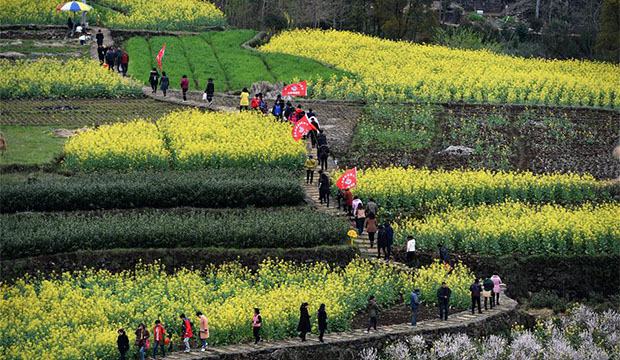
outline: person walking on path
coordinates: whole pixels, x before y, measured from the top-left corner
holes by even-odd
[[[128,66],[129,60],[129,56],[127,52],[123,50],[121,55],[120,62],[121,63],[122,71],[123,76],[127,76]]]
[[[444,281],[441,286],[437,291],[437,296],[439,307],[440,320],[447,320],[448,318],[449,307],[449,303],[451,295],[451,290]]]
[[[117,347],[120,355],[120,360],[126,360],[126,355],[130,348],[129,343],[129,339],[124,329],[120,328],[118,331],[117,343]]]
[[[166,97],[167,91],[169,87],[169,78],[166,73],[167,72],[162,72],[162,75],[160,81],[160,88],[163,93],[163,96]]]
[[[149,334],[146,328],[145,324],[140,324],[136,330],[135,334],[136,336],[136,346],[138,347],[140,360],[145,360],[145,355],[147,348],[147,344],[149,336]]]
[[[120,48],[117,48],[115,55],[116,56],[115,63],[117,67],[117,71],[118,73],[122,73],[122,66],[121,62],[123,50],[119,47]]]
[[[259,308],[254,308],[254,312],[252,320],[252,327],[253,335],[255,340],[254,344],[258,344],[261,340],[260,336],[260,332],[262,324],[262,317],[261,317]]]
[[[419,298],[420,294],[420,290],[418,289],[414,289],[411,294],[410,297],[410,305],[412,313],[411,322],[412,327],[417,325],[417,320],[418,308],[420,304],[420,300]]]
[[[407,263],[411,263],[414,260],[415,256],[415,248],[416,242],[413,236],[409,235],[408,237],[407,235],[406,252],[406,257]]]
[[[180,82],[180,86],[182,90],[182,93],[183,101],[187,101],[187,97],[186,97],[189,87],[189,81],[187,77],[187,75],[182,75],[182,78]]]
[[[363,202],[362,201],[358,196],[354,196],[352,201],[351,203],[353,215],[355,215],[355,211],[356,212],[358,207],[361,206],[363,206]]]
[[[327,316],[325,304],[320,304],[320,306],[317,313],[318,326],[319,334],[319,340],[322,344],[324,342],[323,338],[325,332],[327,328]]]
[[[369,334],[371,327],[376,331],[377,329],[378,316],[380,309],[376,302],[375,296],[370,296],[367,306],[367,310],[369,318],[368,326],[366,331],[364,332]]]
[[[488,310],[487,303],[488,302],[490,306],[491,309],[493,309],[495,305],[495,298],[493,292],[494,285],[493,281],[489,278],[486,278],[483,282],[483,292],[482,294],[484,298],[484,306],[485,310]]]
[[[375,215],[379,214],[378,213],[378,206],[374,199],[372,198],[370,198],[366,206],[366,210],[367,214],[373,213]]]
[[[98,58],[101,66],[104,64],[105,60],[106,53],[107,49],[103,46],[98,46],[97,49]]]
[[[392,247],[393,244],[394,232],[389,221],[386,221],[384,225],[385,237],[386,242],[385,243],[385,260],[388,261],[390,260]]]
[[[319,170],[319,199],[321,204],[325,203],[327,207],[329,207],[330,193],[330,181],[329,177],[323,170]]]
[[[107,50],[105,57],[105,60],[108,65],[108,69],[109,71],[113,71],[114,69],[116,57],[116,53],[114,47],[109,47]]]
[[[482,313],[481,308],[481,300],[482,286],[480,285],[480,281],[479,279],[475,279],[474,283],[470,286],[471,298],[472,303],[471,306],[471,313],[474,314],[476,305],[477,305],[478,310],[479,315],[480,314]]]
[[[297,330],[300,334],[301,341],[304,342],[306,341],[306,334],[311,331],[311,327],[310,316],[308,310],[308,302],[303,302],[300,307],[300,317],[298,325]]]
[[[202,345],[201,350],[199,350],[203,352],[206,351],[207,345],[208,345],[207,340],[209,337],[209,330],[208,319],[202,312],[198,311],[196,315],[199,319],[199,337],[201,341]]]
[[[95,37],[96,37],[96,40],[98,47],[102,47],[103,45],[104,38],[104,34],[102,33],[101,29],[99,29]]]
[[[375,234],[377,230],[377,222],[376,217],[374,213],[370,212],[369,214],[368,212],[364,223],[364,227],[368,235],[369,240],[370,244],[370,248],[374,247]]]
[[[495,298],[495,305],[500,305],[499,299],[501,290],[501,286],[503,285],[502,281],[497,272],[494,272],[492,277],[491,278],[494,284],[493,291]]]
[[[213,79],[211,78],[209,78],[207,82],[207,85],[205,91],[205,100],[208,102],[209,106],[211,105],[213,100],[214,96],[215,89]]]
[[[387,239],[386,237],[384,225],[380,224],[378,228],[377,245],[377,258],[381,260],[381,252],[383,251],[384,255],[384,257],[387,252],[386,249]]]
[[[318,154],[319,162],[321,169],[326,171],[328,166],[327,167],[327,162],[329,157],[329,153],[330,151],[328,146],[326,145],[322,145],[319,147]]]
[[[240,100],[239,107],[240,111],[246,111],[249,109],[250,101],[249,99],[250,95],[248,89],[244,87],[240,95]]]
[[[165,350],[165,343],[164,341],[166,336],[166,332],[160,320],[156,320],[155,325],[153,331],[154,336],[153,357],[155,359],[157,358],[158,350],[160,347],[162,351],[162,357],[166,357]]]
[[[347,213],[350,217],[352,215],[353,193],[348,189],[349,188],[345,189],[343,195],[345,203]]]
[[[364,230],[364,226],[366,218],[366,214],[365,209],[363,206],[359,205],[356,209],[355,214],[355,219],[358,235],[362,235],[362,234]]]
[[[149,82],[151,86],[152,92],[154,94],[156,93],[158,82],[159,84],[159,74],[156,68],[152,68],[152,69],[149,75]]]
[[[182,334],[183,342],[185,346],[184,352],[190,352],[191,349],[190,344],[190,340],[193,336],[191,321],[184,315],[186,314],[181,314],[180,317],[182,321]]]
[[[312,155],[308,155],[308,159],[305,160],[304,166],[306,170],[306,184],[313,184],[313,182],[314,172],[317,165],[317,161],[314,159]]]

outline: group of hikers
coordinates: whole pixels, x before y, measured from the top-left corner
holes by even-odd
[[[104,45],[104,34],[99,30],[96,35],[97,47],[97,52],[100,65],[107,67],[108,70],[112,71],[116,70],[124,76],[127,76],[129,60],[129,54],[124,50],[119,47],[112,46],[106,47]]]
[[[167,332],[161,320],[155,320],[152,332],[152,344],[151,336],[145,324],[141,323],[135,331],[135,345],[138,349],[140,360],[144,360],[148,351],[152,346],[152,355],[155,360],[160,353],[165,358],[166,350],[171,353],[174,349],[172,340],[173,332]],[[499,304],[503,283],[498,274],[494,273],[491,277],[487,278],[480,284],[481,280],[477,278],[470,287],[471,299],[471,313],[474,314],[477,306],[478,313],[482,313],[481,302],[481,296],[484,297],[484,309],[488,311],[488,305],[492,309]],[[195,313],[198,323],[197,328],[185,314],[179,314],[180,325],[178,334],[184,352],[190,352],[192,339],[197,336],[201,343],[200,351],[206,351],[210,334],[208,318],[200,310]],[[436,292],[440,320],[444,321],[448,319],[449,310],[452,291],[444,281]],[[312,324],[308,302],[303,302],[299,308],[300,312],[297,331],[302,342],[307,341],[307,334],[311,332]],[[371,329],[377,331],[379,316],[382,310],[374,296],[370,296],[366,306],[366,311],[368,318],[368,323],[365,333],[369,333]],[[263,322],[259,308],[255,308],[248,324],[252,331],[255,345],[262,341],[261,336],[261,330]],[[316,313],[319,342],[323,343],[325,333],[327,329],[328,318],[325,304],[320,304]],[[417,326],[418,311],[421,304],[421,294],[419,289],[415,289],[410,293],[411,325]],[[121,328],[118,332],[117,345],[121,360],[125,360],[130,347],[129,339],[125,330]],[[197,329],[198,334],[194,334]]]

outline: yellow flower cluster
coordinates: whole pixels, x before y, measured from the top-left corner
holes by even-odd
[[[252,112],[238,113],[205,113],[198,110],[175,111],[160,119],[156,125],[146,120],[138,120],[128,123],[105,126],[78,135],[70,139],[65,145],[65,165],[71,169],[88,171],[106,169],[124,170],[139,169],[160,169],[167,168],[170,162],[178,169],[193,169],[234,167],[255,168],[265,166],[297,169],[301,167],[305,154],[305,149],[302,143],[295,142],[290,133],[290,125],[276,121],[273,117]]]
[[[513,103],[594,106],[620,108],[620,67],[613,64],[587,61],[531,59],[496,54],[486,51],[459,50],[440,46],[415,44],[403,41],[391,41],[346,31],[293,30],[281,33],[260,49],[265,52],[278,52],[307,57],[329,64],[354,74],[355,78],[325,79],[312,84],[313,95],[318,97],[361,98],[382,101],[422,101],[441,102],[456,101],[494,103]]]
[[[112,359],[117,357],[116,342],[116,330],[121,327],[126,328],[133,344],[133,330],[143,321],[151,331],[155,320],[160,319],[175,343],[179,340],[180,314],[185,313],[196,323],[195,313],[198,309],[209,317],[210,331],[209,343],[214,345],[243,342],[252,338],[251,321],[253,307],[260,307],[263,320],[263,337],[273,339],[294,336],[299,315],[299,307],[302,302],[310,302],[313,329],[316,327],[316,311],[321,303],[325,303],[329,316],[329,331],[341,331],[347,329],[354,314],[364,307],[370,295],[375,295],[380,305],[385,306],[397,301],[400,293],[406,293],[412,289],[411,277],[386,264],[355,260],[343,269],[333,268],[323,264],[309,265],[296,265],[286,262],[269,260],[262,263],[255,274],[235,263],[208,269],[204,272],[181,270],[172,275],[166,273],[160,265],[138,266],[135,271],[112,274],[104,270],[64,273],[59,278],[48,280],[20,279],[14,285],[0,284],[0,316],[3,320],[0,324],[0,354],[9,359],[22,359],[51,358],[67,360],[78,359]]]
[[[0,59],[0,99],[23,98],[103,97],[120,97],[133,96],[141,94],[141,87],[136,83],[128,78],[124,78],[106,70],[93,60],[77,59],[63,61],[52,59],[41,59],[34,61],[9,61]]]
[[[140,29],[145,28],[163,30],[195,28],[210,26],[218,26],[225,25],[225,17],[222,11],[213,4],[207,1],[191,0],[160,0],[156,1],[148,0],[104,0],[100,3],[116,8],[122,8],[125,12],[115,12],[108,15],[105,20],[106,25],[117,28],[135,28]]]
[[[88,3],[95,8],[88,14],[90,25],[100,22],[104,25],[117,28],[172,30],[200,29],[209,26],[221,26],[226,24],[225,14],[212,3],[201,0],[100,0],[94,4]],[[57,12],[56,7],[63,2],[55,0],[0,0],[0,7],[2,11],[0,15],[0,24],[26,24],[30,23],[47,24],[64,24],[73,13]]]
[[[422,220],[408,219],[394,225],[397,239],[404,241],[407,235],[413,235],[416,240],[416,247],[422,250],[434,250],[441,242],[456,252],[499,255],[507,254],[543,255],[620,254],[620,228],[617,223],[620,216],[620,204],[605,204],[598,206],[586,204],[576,208],[567,208],[556,205],[533,206],[520,203],[507,202],[503,204],[478,206],[472,208],[456,209],[443,213],[429,215]]]
[[[171,155],[164,145],[164,139],[154,123],[143,120],[137,120],[126,123],[117,123],[109,125],[104,125],[96,129],[86,131],[69,139],[64,146],[65,157],[64,164],[68,169],[91,171],[103,169],[125,170],[140,169],[166,169]]]
[[[277,121],[271,116],[265,116],[256,112],[224,113],[211,112],[207,113],[196,110],[171,113],[158,121],[158,126],[168,140],[174,156],[175,166],[184,169],[194,169],[210,167],[238,167],[253,168],[263,166],[277,166],[292,169],[300,168],[305,155],[305,149],[302,143],[295,142],[291,135],[291,129],[289,124]]]
[[[558,174],[535,175],[528,172],[494,172],[486,170],[456,170],[452,171],[394,167],[387,168],[371,168],[357,171],[358,185],[352,192],[363,199],[374,198],[383,208],[391,210],[410,210],[419,213],[446,209],[451,206],[470,206],[485,203],[497,203],[507,199],[535,203],[557,202],[562,203],[581,203],[585,201],[593,201],[610,196],[601,190],[602,185],[589,175]],[[335,173],[335,179],[340,175]]]

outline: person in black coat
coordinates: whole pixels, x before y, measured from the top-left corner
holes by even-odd
[[[471,307],[471,313],[474,314],[476,305],[478,309],[478,313],[481,314],[481,300],[482,286],[480,285],[480,281],[479,279],[475,279],[474,283],[470,286],[471,298],[472,302]]]
[[[301,342],[306,341],[306,334],[311,331],[310,316],[308,310],[308,303],[305,302],[300,305],[300,318],[297,330],[300,334]]]
[[[112,47],[111,47],[107,49],[107,50],[105,58],[106,62],[108,65],[108,70],[113,71],[114,69],[116,57],[116,50]]]
[[[440,320],[448,320],[448,311],[450,298],[451,294],[451,290],[444,281],[442,282],[442,286],[438,289],[437,294],[440,316]]]
[[[207,103],[211,104],[213,99],[215,90],[214,85],[213,79],[209,77],[205,91]]]
[[[379,225],[378,229],[377,238],[377,248],[378,254],[377,256],[379,260],[381,257],[381,251],[383,250],[384,254],[387,254],[386,248],[387,244],[387,239],[385,230],[384,225]]]
[[[449,254],[447,249],[444,244],[440,244],[439,246],[438,244],[439,250],[440,261],[445,264],[448,264],[449,262]]]
[[[384,225],[385,237],[385,260],[389,262],[391,254],[391,249],[393,244],[394,236],[394,232],[389,222],[386,221]]]
[[[104,63],[107,49],[103,46],[101,45],[97,47],[98,58],[100,62],[100,65],[103,65]]]
[[[326,206],[329,207],[330,189],[330,181],[329,177],[323,170],[319,170],[319,198],[321,204],[326,203]]]
[[[156,93],[158,82],[159,84],[159,74],[156,68],[152,68],[152,69],[149,75],[149,82],[151,86],[152,92],[154,94]]]
[[[125,360],[126,359],[126,355],[130,348],[129,345],[129,341],[128,337],[125,332],[122,328],[118,330],[118,332],[117,345],[121,360]]]
[[[96,37],[96,41],[98,46],[100,47],[103,46],[104,36],[101,30],[98,30],[98,31],[95,37]]]
[[[319,340],[322,344],[324,342],[323,337],[325,332],[327,328],[327,314],[325,308],[325,304],[320,304],[320,306],[317,313],[318,324],[319,334]]]

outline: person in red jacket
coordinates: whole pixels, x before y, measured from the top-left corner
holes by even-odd
[[[260,104],[260,97],[263,95],[260,93],[256,94],[254,96],[251,100],[250,106],[252,110],[259,110]]]
[[[183,75],[180,84],[182,90],[183,100],[184,101],[186,101],[187,100],[186,95],[188,91],[189,87],[189,81],[187,77],[187,75]]]
[[[127,52],[123,50],[121,56],[121,60],[120,60],[122,71],[123,76],[126,76],[127,74],[128,68],[129,56]]]
[[[181,314],[180,317],[182,320],[182,333],[183,341],[185,345],[185,349],[184,352],[190,352],[190,344],[189,342],[193,335],[191,324],[190,320],[184,315],[186,314]]]
[[[155,325],[153,331],[154,339],[153,358],[157,360],[158,348],[161,348],[162,352],[162,357],[165,357],[165,342],[164,344],[165,336],[165,329],[162,324],[160,320],[156,320]]]
[[[353,215],[352,214],[353,196],[351,191],[349,190],[351,189],[345,189],[344,192],[344,198],[345,202],[346,210],[349,216]]]

